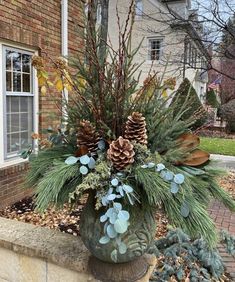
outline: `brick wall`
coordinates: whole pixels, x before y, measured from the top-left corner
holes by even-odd
[[[61,11],[60,0],[0,0],[0,40],[9,44],[13,43],[20,47],[25,48],[29,47],[39,51],[43,55],[45,51],[49,56],[53,58],[61,55]],[[27,165],[20,164],[10,168],[0,169],[0,205],[9,204],[25,195],[26,192],[19,189],[19,185],[22,181]],[[81,37],[82,33],[82,1],[73,0],[69,0],[69,55],[75,55],[82,51],[83,42]],[[39,128],[42,129],[51,126],[56,127],[60,122],[55,116],[59,117],[58,110],[53,101],[46,97],[39,96]]]

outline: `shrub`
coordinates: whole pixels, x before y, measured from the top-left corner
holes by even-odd
[[[221,116],[223,119],[227,121],[227,130],[230,132],[235,132],[235,110],[234,112],[235,106],[235,99],[233,99],[228,102],[220,107]]]
[[[211,89],[207,91],[206,94],[206,104],[214,108],[218,108],[220,104],[219,103],[217,99],[215,91],[212,89]]]
[[[182,120],[187,120],[193,117],[196,121],[194,123],[192,127],[192,129],[196,129],[200,127],[206,122],[207,118],[207,114],[203,107],[201,102],[198,96],[196,91],[190,82],[186,77],[183,82],[180,85],[172,101],[171,106],[174,106],[174,115],[176,116],[178,112],[182,111],[183,108],[184,112],[181,117]]]

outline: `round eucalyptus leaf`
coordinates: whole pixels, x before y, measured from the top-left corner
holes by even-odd
[[[104,234],[108,233],[107,232],[107,228],[109,224],[108,220],[104,225]]]
[[[174,182],[171,182],[171,193],[174,194],[178,193],[179,189],[179,185]]]
[[[108,195],[112,194],[114,189],[112,188],[114,187],[110,187],[107,193]]]
[[[107,206],[108,203],[107,196],[103,196],[101,199],[102,204],[103,206]]]
[[[111,194],[107,196],[107,200],[112,201],[116,198],[116,195],[115,194]]]
[[[88,166],[90,169],[94,169],[95,167],[96,162],[94,158],[92,157],[91,156],[89,163],[88,162]]]
[[[104,140],[100,140],[98,143],[98,147],[100,150],[104,150],[105,148],[105,141]]]
[[[128,227],[127,221],[121,220],[122,219],[117,219],[115,223],[114,224],[114,228],[116,232],[122,234],[126,232]]]
[[[68,157],[65,161],[65,163],[68,165],[72,165],[76,163],[77,163],[78,160],[79,159],[73,156]]]
[[[114,180],[113,178],[111,182],[112,186],[116,187],[117,185],[118,187],[119,182],[117,178],[114,178]]]
[[[164,169],[165,169],[165,165],[161,163],[159,164],[157,164],[156,171],[160,172],[161,171]]]
[[[108,218],[106,214],[102,215],[100,218],[100,222],[102,222],[102,223],[106,221]]]
[[[111,253],[111,258],[116,264],[117,260],[117,253],[118,255],[117,249],[114,249]]]
[[[85,166],[81,166],[79,170],[81,171],[79,172],[83,175],[86,175],[88,172],[88,168]]]
[[[163,170],[161,170],[160,175],[161,178],[165,180],[166,174],[167,172]]]
[[[145,168],[144,169],[149,167],[147,166],[149,165],[143,164],[145,165],[141,165],[141,168]]]
[[[186,218],[189,216],[190,210],[188,204],[185,202],[184,202],[181,207],[180,212],[183,217]]]
[[[90,157],[88,155],[84,155],[82,156],[81,156],[79,160],[81,164],[85,165],[89,164],[90,160]]]
[[[174,178],[174,182],[178,184],[183,184],[185,180],[185,178],[183,174],[176,174]]]
[[[118,236],[116,235],[118,235],[116,230],[115,230],[113,225],[109,224],[111,225],[108,225],[107,229],[107,233],[108,237],[112,239],[116,237]]]
[[[100,238],[99,243],[101,244],[105,244],[109,243],[110,239],[108,236],[104,236]]]
[[[116,210],[121,211],[122,209],[122,205],[119,203],[114,203],[113,206]]]
[[[147,164],[148,168],[154,168],[155,167],[155,163],[151,162]]]
[[[123,177],[124,175],[124,173],[120,172],[119,171],[116,175],[119,177]]]
[[[168,181],[169,181],[173,180],[174,176],[174,173],[170,171],[167,171],[165,175],[165,180]]]
[[[110,215],[109,220],[109,221],[112,225],[113,224],[116,222],[118,215],[116,211],[115,211]]]
[[[109,218],[115,210],[114,208],[109,208],[106,213],[106,214]]]
[[[127,247],[125,243],[121,242],[118,246],[119,253],[121,254],[125,254],[127,250]]]
[[[127,193],[132,193],[133,192],[133,188],[131,186],[127,185],[124,184],[123,186],[123,190]]]
[[[128,221],[130,217],[130,215],[128,211],[122,210],[120,212],[119,210],[118,217],[119,219],[124,221]]]
[[[117,192],[120,193],[121,196],[123,197],[124,196],[123,187],[122,185],[119,185],[116,189]]]

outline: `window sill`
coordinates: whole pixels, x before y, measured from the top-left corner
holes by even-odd
[[[16,158],[12,160],[7,160],[3,163],[0,163],[0,169],[3,168],[8,168],[8,167],[24,163],[27,163],[28,161],[28,159]]]

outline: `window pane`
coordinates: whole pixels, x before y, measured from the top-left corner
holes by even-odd
[[[21,126],[20,130],[28,130],[28,126],[29,128],[28,123],[28,114],[21,114]]]
[[[13,74],[13,91],[16,92],[21,92],[21,73],[15,72]]]
[[[11,109],[11,98],[12,97],[8,96],[6,101],[7,103],[7,113],[10,113]]]
[[[12,72],[8,72],[7,70],[6,75],[6,91],[12,91]]]
[[[21,54],[17,52],[13,52],[12,54],[13,58],[13,70],[16,71],[21,71]]]
[[[19,127],[19,114],[12,114],[8,116],[12,117],[11,118],[11,132],[8,133],[14,132],[18,132],[20,128]]]
[[[30,74],[23,74],[23,92],[30,92]]]
[[[31,139],[32,141],[31,136],[31,132],[30,134],[27,130],[26,132],[22,132],[21,135],[21,139],[20,137],[21,141],[21,149],[28,147],[32,142]]]
[[[11,139],[10,148],[11,152],[18,152],[20,147],[20,137],[19,133],[13,133],[15,134],[11,134]]]
[[[10,51],[6,51],[6,70],[12,70],[11,60],[12,56],[12,52]]]
[[[10,97],[7,97],[7,101],[9,98],[11,98],[11,112],[18,113],[19,111],[19,97],[12,97],[14,96]]]
[[[28,100],[31,98],[27,97],[20,97],[20,108],[21,110],[19,111],[24,112],[28,112]]]
[[[25,72],[30,73],[30,55],[23,54],[22,57],[22,71]]]

